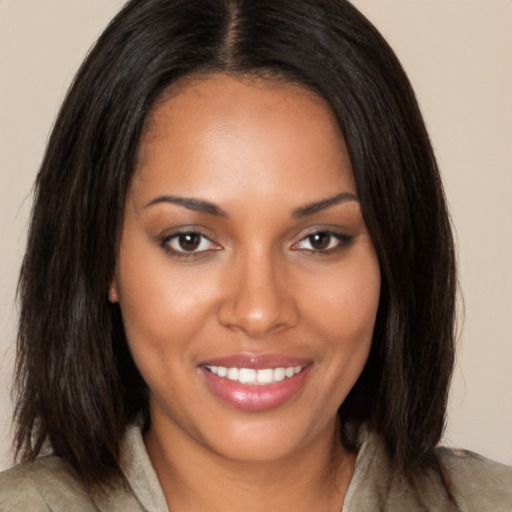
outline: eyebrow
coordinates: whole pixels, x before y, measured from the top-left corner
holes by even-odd
[[[317,213],[328,208],[350,201],[355,201],[359,202],[358,198],[355,194],[349,193],[340,193],[335,196],[328,198],[312,203],[306,205],[293,210],[292,215],[295,218],[300,218],[312,215]]]
[[[186,208],[190,210],[214,216],[223,217],[228,217],[228,214],[218,206],[208,201],[192,198],[183,197],[171,195],[163,195],[152,200],[143,207],[146,208],[156,204],[165,203],[175,204]],[[359,201],[358,197],[351,193],[340,193],[335,196],[311,203],[293,210],[292,217],[296,218],[300,218],[312,215],[331,207],[350,201]]]
[[[160,196],[152,200],[143,207],[147,208],[153,205],[161,203],[168,203],[182,206],[190,210],[214,216],[223,217],[228,217],[226,212],[216,205],[208,201],[193,198],[189,198],[170,195],[163,195],[165,196]]]

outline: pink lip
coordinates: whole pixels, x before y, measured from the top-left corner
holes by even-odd
[[[250,355],[240,354],[221,358],[211,359],[201,364],[200,369],[203,376],[211,391],[224,402],[238,409],[253,412],[262,411],[278,407],[289,400],[302,389],[312,366],[308,360],[292,357],[272,354],[264,355]],[[294,376],[273,384],[261,385],[242,384],[237,381],[233,381],[226,378],[218,377],[205,368],[205,365],[258,369],[267,368],[289,367],[306,365],[302,371]]]

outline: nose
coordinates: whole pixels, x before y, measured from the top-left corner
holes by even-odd
[[[217,310],[218,320],[222,325],[233,330],[242,332],[252,338],[262,338],[268,335],[295,326],[299,319],[299,310],[294,296],[293,289],[285,268],[276,264],[272,257],[254,256],[250,258],[244,258],[232,265],[228,271],[230,275],[229,279],[230,285]]]

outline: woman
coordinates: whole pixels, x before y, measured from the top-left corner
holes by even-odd
[[[79,72],[57,120],[37,182],[29,241],[20,279],[21,308],[18,361],[17,451],[25,463],[1,475],[0,504],[7,510],[321,510],[508,510],[512,502],[512,470],[471,455],[436,449],[443,430],[448,386],[452,370],[455,275],[453,242],[438,170],[413,92],[394,54],[376,31],[348,2],[338,0],[264,1],[131,0],[102,35]],[[54,455],[33,460],[48,450]]]

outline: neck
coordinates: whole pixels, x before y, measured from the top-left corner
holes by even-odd
[[[170,511],[194,512],[198,511],[221,512],[236,510],[255,512],[281,510],[329,512],[338,512],[342,510],[344,497],[352,475],[355,462],[355,455],[346,451],[341,444],[338,428],[334,426],[327,435],[322,436],[295,453],[277,460],[261,462],[234,461],[212,452],[202,445],[183,438],[175,432],[165,432],[152,425],[144,438],[148,453],[156,472]]]

